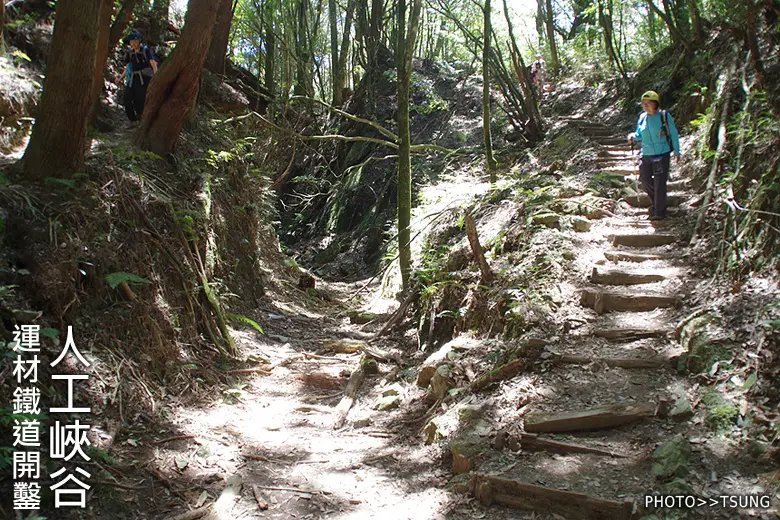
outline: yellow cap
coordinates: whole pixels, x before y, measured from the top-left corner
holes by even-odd
[[[643,100],[647,99],[649,100],[658,102],[659,100],[659,96],[657,92],[650,90],[644,93],[641,98]]]

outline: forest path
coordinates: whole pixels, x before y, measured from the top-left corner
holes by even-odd
[[[240,497],[220,519],[278,518],[397,519],[434,519],[450,500],[450,493],[443,490],[450,473],[431,462],[433,448],[420,445],[416,430],[398,417],[421,413],[419,409],[389,412],[372,409],[382,393],[404,392],[398,387],[390,386],[401,370],[393,361],[380,363],[378,374],[367,374],[356,403],[351,409],[346,427],[336,428],[340,416],[337,410],[350,375],[360,365],[361,353],[355,349],[369,344],[365,341],[373,336],[350,322],[340,301],[348,301],[360,284],[318,284],[318,289],[325,297],[301,296],[298,300],[274,301],[273,307],[257,309],[266,334],[260,337],[253,331],[234,331],[246,359],[267,358],[271,364],[258,364],[258,373],[251,373],[208,403],[173,410],[170,437],[187,436],[158,445],[152,465],[155,476],[163,475],[172,485],[175,492],[157,496],[158,519],[176,518],[183,504],[195,509],[204,490],[209,494],[209,502],[217,497],[232,475],[240,476],[244,485]],[[393,348],[394,342],[372,343],[370,348],[396,359],[404,354]]]

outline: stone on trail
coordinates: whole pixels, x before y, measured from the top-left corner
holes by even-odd
[[[540,213],[531,217],[533,225],[543,225],[549,227],[558,227],[560,219],[560,215],[550,212]]]
[[[585,232],[589,231],[592,226],[592,222],[586,218],[576,216],[572,218],[572,225],[575,231],[580,232]]]

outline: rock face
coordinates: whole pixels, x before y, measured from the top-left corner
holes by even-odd
[[[652,454],[653,464],[651,470],[656,477],[662,480],[667,480],[684,477],[688,471],[688,462],[691,452],[691,448],[689,442],[682,437],[678,437],[667,442],[658,447]]]
[[[454,474],[466,473],[476,468],[481,454],[483,450],[487,446],[486,439],[490,432],[490,424],[478,418],[473,424],[468,424],[461,430],[456,435],[452,440],[450,446],[453,459],[453,466],[452,470]]]
[[[680,345],[688,352],[681,357],[680,361],[684,368],[692,373],[701,373],[709,370],[715,362],[724,359],[730,359],[732,355],[732,345],[728,334],[719,318],[710,314],[705,314],[690,320],[680,328]]]

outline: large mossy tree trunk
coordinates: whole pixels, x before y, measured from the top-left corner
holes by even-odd
[[[483,27],[483,48],[482,61],[483,79],[482,102],[482,116],[483,136],[486,158],[485,168],[489,175],[491,184],[496,183],[496,164],[493,156],[492,139],[490,124],[491,120],[490,107],[490,63],[491,41],[491,4],[490,0],[485,0],[483,11],[484,18]]]
[[[91,108],[91,96],[82,94],[92,92],[95,70],[101,0],[60,0],[56,5],[55,22],[41,100],[36,112],[36,119],[30,140],[22,160],[22,168],[28,178],[41,180],[47,177],[69,177],[82,166],[87,145],[86,131]]]
[[[210,45],[205,63],[205,67],[214,73],[224,75],[231,25],[234,14],[234,4],[233,0],[220,0],[217,14],[216,23],[213,32]]]
[[[176,47],[168,58],[162,65],[149,85],[144,111],[138,133],[137,140],[140,147],[160,155],[167,155],[173,151],[178,140],[186,114],[195,101],[200,77],[216,19],[217,3],[210,0],[190,0],[181,37]]]
[[[406,0],[397,0],[396,38],[397,86],[398,120],[398,142],[397,201],[399,257],[403,289],[409,289],[411,276],[411,233],[410,229],[411,213],[411,144],[410,121],[410,90],[413,54],[421,9],[421,0],[414,0],[409,21],[408,35],[406,28]]]

